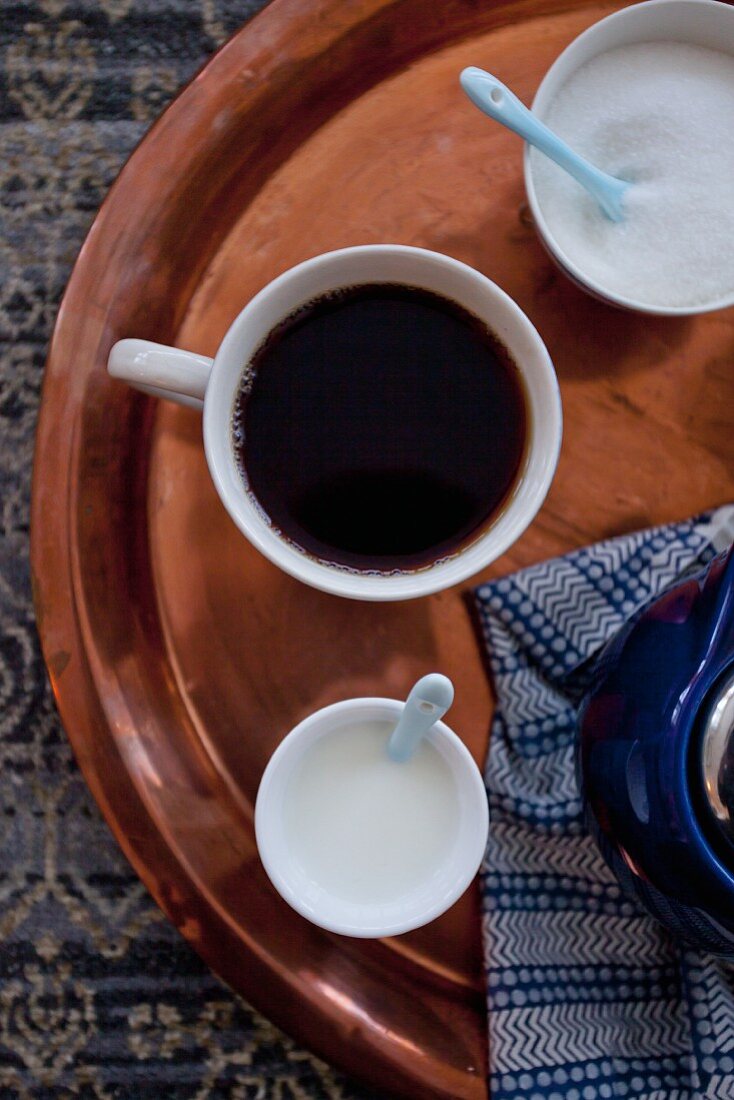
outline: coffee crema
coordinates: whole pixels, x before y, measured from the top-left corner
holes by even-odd
[[[453,555],[478,538],[505,508],[524,462],[528,430],[526,399],[520,373],[505,348],[484,322],[453,301],[432,292],[403,285],[375,283],[347,287],[311,300],[280,323],[257,349],[244,371],[234,405],[232,428],[234,452],[247,491],[281,536],[317,560],[357,572],[384,573],[416,571]]]

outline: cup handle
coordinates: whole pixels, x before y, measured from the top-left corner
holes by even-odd
[[[213,362],[211,358],[140,339],[124,339],[114,344],[109,354],[107,368],[110,376],[126,382],[141,391],[151,395],[201,410]]]

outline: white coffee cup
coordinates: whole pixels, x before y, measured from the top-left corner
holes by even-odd
[[[467,265],[438,253],[408,246],[384,244],[352,247],[319,255],[296,266],[273,280],[245,306],[228,330],[214,359],[138,339],[124,339],[113,345],[108,362],[108,373],[150,394],[203,409],[204,446],[211,475],[225,507],[240,530],[258,550],[287,573],[316,588],[342,596],[366,600],[397,600],[417,597],[450,587],[468,578],[501,555],[521,535],[542,505],[555,471],[562,435],[562,415],[557,379],[547,351],[537,331],[515,302],[489,279]],[[419,570],[394,574],[358,573],[313,558],[278,533],[244,487],[235,456],[231,429],[232,411],[243,369],[268,334],[296,309],[316,297],[345,286],[374,282],[396,283],[428,290],[450,298],[484,321],[506,347],[522,376],[528,409],[528,437],[525,462],[507,505],[477,539],[455,554]]]
[[[485,851],[489,821],[487,797],[480,771],[462,740],[444,722],[436,722],[425,738],[437,749],[456,786],[458,811],[452,823],[452,835],[441,859],[424,880],[394,900],[359,903],[340,897],[322,887],[309,868],[304,866],[294,851],[285,823],[285,810],[292,783],[307,751],[323,737],[340,732],[349,736],[349,728],[372,722],[385,722],[396,725],[405,704],[401,701],[383,698],[355,698],[328,706],[307,717],[284,738],[270,759],[261,780],[256,802],[255,829],[260,858],[274,887],[293,908],[311,922],[330,931],[354,937],[377,938],[401,934],[432,921],[448,909],[465,892],[479,869]],[[411,767],[411,760],[391,765],[396,768]],[[379,801],[375,806],[375,816],[380,815]]]

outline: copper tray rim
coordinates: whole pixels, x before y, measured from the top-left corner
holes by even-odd
[[[79,532],[72,521],[80,487],[74,482],[78,452],[74,434],[55,422],[63,397],[73,409],[73,397],[66,397],[65,381],[71,382],[69,332],[88,309],[100,333],[88,373],[101,375],[110,306],[92,292],[83,282],[90,256],[99,260],[99,243],[109,236],[114,223],[138,161],[147,168],[166,137],[167,123],[186,114],[205,72],[214,84],[214,105],[222,104],[225,88],[243,77],[241,68],[251,54],[261,61],[271,28],[278,32],[278,17],[302,28],[308,19],[322,17],[323,50],[337,48],[349,33],[371,24],[380,26],[419,8],[423,0],[355,0],[346,13],[339,0],[272,0],[240,29],[202,67],[140,141],[123,166],[92,223],[63,295],[48,353],[34,460],[31,518],[31,560],[38,631],[61,719],[87,784],[124,854],[156,903],[211,968],[247,998],[278,1025],[321,1056],[388,1094],[457,1100],[486,1100],[486,1020],[481,1016],[479,988],[471,1005],[472,1025],[483,1026],[484,1073],[479,1068],[479,1041],[472,1031],[473,1076],[444,1066],[436,1052],[425,1053],[417,1070],[405,1066],[413,1058],[383,1034],[371,1044],[355,1025],[354,1015],[329,1015],[306,984],[272,966],[272,956],[258,942],[257,930],[237,924],[185,864],[185,854],[165,835],[128,770],[118,741],[109,727],[103,687],[95,678],[94,653],[88,650],[89,625],[75,596],[79,594]],[[448,0],[414,47],[417,58],[513,21],[527,3],[528,19],[536,15],[529,0],[494,0],[483,9],[469,0]],[[542,0],[543,16],[570,12],[584,5],[576,0]],[[397,49],[390,59],[390,75],[398,73],[411,59],[413,46]],[[360,85],[348,87],[333,113],[372,85],[368,76]],[[183,917],[193,914],[208,930],[205,938],[188,928]],[[51,491],[62,502],[46,516],[42,505]],[[186,895],[187,909],[172,896],[171,883]],[[448,35],[440,24],[453,14],[457,18]],[[230,950],[240,956],[240,964],[221,961]],[[267,84],[271,72],[265,64],[258,83]],[[102,741],[107,738],[106,759],[101,769]],[[155,403],[140,399],[151,417]],[[108,774],[111,757],[115,760],[117,776]],[[49,405],[52,393],[58,406]]]

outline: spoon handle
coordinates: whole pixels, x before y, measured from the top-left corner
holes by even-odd
[[[402,763],[409,759],[415,751],[420,741],[435,723],[441,719],[453,702],[454,690],[451,680],[439,673],[433,673],[420,678],[410,691],[400,718],[388,741],[388,754],[393,761]]]
[[[461,86],[473,103],[486,114],[517,134],[530,144],[537,148],[565,170],[594,196],[607,215],[614,221],[620,220],[619,200],[626,184],[603,172],[575,152],[563,141],[543,124],[504,84],[491,74],[479,68],[473,66],[464,69],[460,76]],[[618,194],[614,196],[615,185],[619,186]]]

